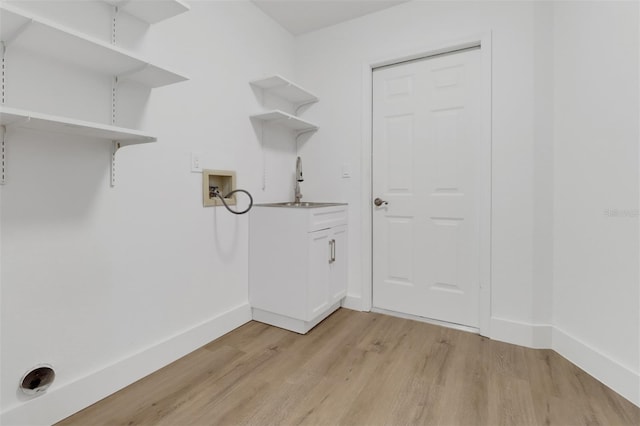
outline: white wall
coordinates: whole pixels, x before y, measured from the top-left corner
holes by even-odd
[[[367,252],[362,243],[361,219],[370,207],[362,205],[362,128],[361,117],[366,108],[363,104],[363,66],[379,60],[425,50],[430,46],[453,42],[468,36],[492,31],[493,59],[493,113],[492,308],[493,324],[500,335],[518,335],[521,323],[531,323],[533,314],[533,253],[534,119],[534,20],[532,4],[520,2],[422,2],[418,1],[405,4],[371,15],[298,37],[296,44],[296,75],[302,84],[317,91],[321,101],[308,113],[322,128],[302,149],[303,158],[307,161],[304,189],[311,199],[347,201],[350,206],[350,278],[349,295],[355,305],[363,293],[363,285],[370,285],[362,277],[362,261]],[[350,164],[353,172],[352,179],[341,179],[341,167],[344,162]],[[520,342],[531,344],[531,339],[523,336]]]
[[[491,30],[493,35],[493,93],[492,308],[491,337],[532,346],[552,347],[638,404],[640,400],[630,387],[638,377],[638,234],[638,217],[604,216],[606,208],[633,212],[638,206],[638,5],[611,6],[514,2],[426,2],[416,1],[294,39],[248,2],[192,2],[193,11],[147,29],[122,15],[118,39],[125,45],[190,76],[191,81],[149,92],[127,83],[120,88],[119,125],[143,127],[160,138],[157,144],[129,147],[118,153],[118,186],[109,189],[109,147],[107,143],[66,136],[13,130],[9,139],[9,182],[0,191],[2,258],[0,262],[0,402],[2,424],[46,424],[67,415],[163,365],[247,320],[247,220],[219,209],[201,208],[201,175],[189,172],[190,151],[200,151],[204,167],[237,170],[239,186],[250,190],[258,202],[291,198],[296,147],[285,133],[252,125],[246,117],[262,107],[247,81],[275,72],[290,76],[322,98],[303,115],[321,126],[320,132],[299,143],[306,175],[302,188],[306,200],[347,201],[350,205],[350,303],[356,307],[363,292],[362,256],[366,254],[360,222],[368,207],[362,205],[362,65]],[[11,49],[8,58],[8,105],[108,123],[110,78]],[[108,9],[104,4],[69,2],[19,2],[26,6],[108,41]],[[47,394],[30,401],[16,392],[17,381],[27,369],[40,362],[53,363],[59,376]],[[352,179],[341,179],[343,163],[351,166]]]
[[[534,3],[534,42],[533,46],[535,78],[533,82],[534,98],[534,136],[533,159],[534,164],[533,175],[533,217],[533,289],[532,296],[533,314],[532,323],[542,325],[548,325],[552,323],[553,297],[553,209],[554,194],[553,179],[554,175],[553,160],[553,122],[554,118],[553,97],[554,82],[553,55],[553,19],[554,7],[552,2],[539,2]],[[547,329],[546,340],[549,338]]]
[[[554,345],[563,345],[560,352],[633,401],[640,405],[640,338],[638,204],[639,79],[638,55],[640,51],[637,2],[569,2],[556,4],[554,14],[554,40],[555,110],[554,133],[555,154],[554,177],[555,188],[554,211],[555,226],[554,265]],[[610,360],[611,366],[597,362],[599,356]],[[574,350],[582,345],[589,347],[592,351]]]
[[[296,76],[302,84],[317,91],[321,102],[308,113],[322,128],[301,150],[307,164],[304,190],[311,199],[348,201],[350,208],[350,307],[367,306],[362,300],[364,286],[370,286],[362,267],[367,250],[362,237],[369,231],[358,226],[370,209],[361,202],[367,179],[363,177],[363,135],[361,116],[367,113],[362,78],[365,65],[395,56],[399,57],[481,32],[492,31],[493,80],[492,199],[492,289],[490,338],[528,346],[553,348],[636,404],[640,404],[639,363],[640,310],[638,288],[638,4],[633,2],[427,2],[415,1],[296,38]],[[349,163],[354,177],[341,180],[341,165]],[[604,216],[606,208],[624,211],[628,216]]]
[[[118,113],[120,125],[142,127],[158,137],[158,143],[123,148],[118,154],[117,187],[109,188],[110,143],[77,137],[13,130],[8,140],[9,181],[1,190],[2,257],[1,262],[1,394],[2,424],[50,424],[203,344],[249,319],[247,300],[247,216],[236,217],[220,208],[202,208],[200,174],[190,173],[190,151],[200,151],[204,168],[236,170],[239,186],[252,192],[257,202],[283,200],[291,195],[296,151],[289,135],[276,133],[266,139],[262,156],[259,127],[254,127],[247,116],[262,108],[248,81],[273,73],[292,76],[293,38],[249,2],[190,2],[193,10],[149,28],[122,14],[119,19],[118,34],[120,44],[192,78],[187,82],[149,92],[127,82],[120,87]],[[15,45],[7,53],[7,105],[106,123],[110,122],[110,77],[23,52]],[[109,8],[101,2],[17,2],[21,6],[109,41]],[[52,363],[58,374],[48,393],[30,401],[16,390],[22,374],[37,363]],[[266,165],[266,187],[263,191],[263,165]]]

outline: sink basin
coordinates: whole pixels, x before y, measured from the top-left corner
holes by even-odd
[[[346,203],[332,203],[310,202],[301,202],[297,203],[293,202],[278,202],[280,203],[275,203],[257,204],[257,206],[272,207],[279,207],[302,208],[313,208],[333,206],[343,205]]]

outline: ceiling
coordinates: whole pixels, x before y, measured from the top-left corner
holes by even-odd
[[[297,35],[309,32],[391,7],[410,0],[251,0],[254,4],[291,33]]]

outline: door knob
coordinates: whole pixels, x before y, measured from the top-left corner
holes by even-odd
[[[389,204],[388,203],[388,202],[379,198],[375,198],[374,203],[378,207],[384,204],[385,205]]]

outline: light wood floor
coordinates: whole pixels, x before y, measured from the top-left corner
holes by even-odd
[[[326,425],[633,425],[640,425],[639,409],[551,350],[534,350],[494,341],[472,334],[423,323],[376,314],[341,309],[304,336],[255,322],[249,323],[94,405],[62,421],[59,425],[286,425],[293,424]]]

